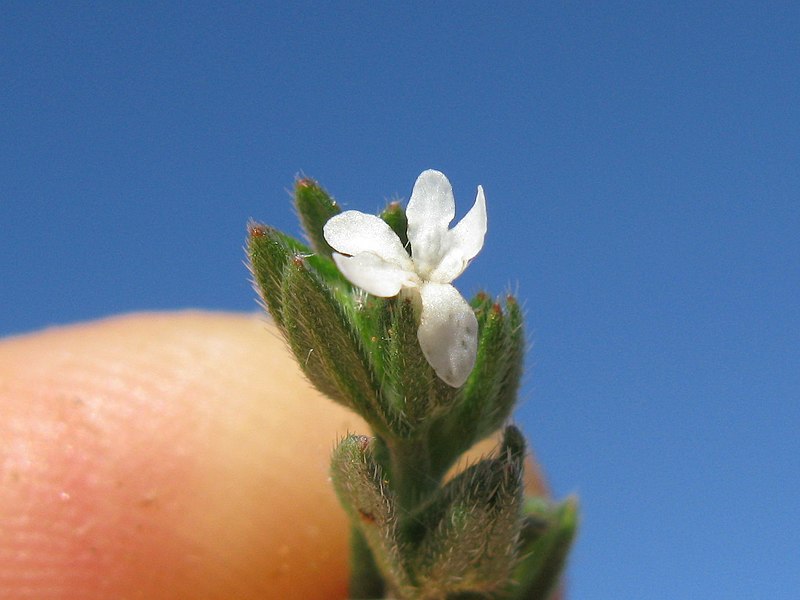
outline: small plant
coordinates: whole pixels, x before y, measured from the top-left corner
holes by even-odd
[[[517,398],[525,347],[522,312],[515,298],[509,295],[502,304],[483,292],[467,302],[451,283],[482,249],[487,221],[484,191],[479,187],[475,205],[453,229],[448,228],[456,213],[451,185],[443,173],[430,170],[419,175],[406,209],[393,202],[378,216],[352,211],[342,212],[336,202],[314,181],[301,178],[295,186],[295,205],[310,246],[266,225],[250,224],[247,249],[256,288],[308,380],[326,396],[360,414],[371,427],[371,435],[349,435],[339,442],[332,455],[331,472],[334,488],[352,523],[350,596],[354,598],[461,598],[548,599],[556,587],[576,529],[577,505],[573,499],[557,505],[545,498],[525,498],[523,488],[524,438],[517,428],[507,423]],[[468,448],[505,426],[497,454],[475,463],[449,481],[443,481],[447,471]]]

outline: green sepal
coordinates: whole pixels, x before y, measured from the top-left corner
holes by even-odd
[[[411,542],[420,537],[415,546],[414,563],[415,581],[420,590],[420,597],[443,598],[458,594],[492,594],[504,590],[517,563],[519,538],[522,525],[524,440],[517,428],[509,427],[497,457],[482,460],[468,468],[443,487],[430,503],[416,514],[406,534]]]
[[[394,494],[388,484],[388,478],[375,456],[376,439],[360,435],[348,435],[338,444],[333,453],[331,463],[331,476],[334,488],[351,521],[360,531],[372,552],[372,557],[394,592],[401,597],[409,597],[411,582],[406,567],[405,550],[398,536],[398,516]]]
[[[323,282],[314,270],[310,269],[304,258],[295,256],[285,267],[282,285],[281,312],[286,338],[301,368],[313,385],[334,400],[354,410],[368,421],[376,431],[385,432],[389,423],[396,420],[385,411],[378,394],[368,362],[362,351],[359,337],[342,305],[349,301],[345,294],[337,293]]]
[[[501,385],[497,397],[483,422],[484,429],[478,433],[480,437],[488,435],[503,423],[510,416],[517,401],[518,393],[524,369],[524,359],[526,348],[526,339],[524,329],[524,315],[522,309],[514,296],[507,295],[505,305],[505,326],[507,341],[507,348],[505,358],[506,362]]]
[[[485,317],[494,302],[492,298],[486,292],[482,291],[476,294],[469,302],[474,311],[479,324],[479,332]]]
[[[509,417],[516,401],[522,373],[525,347],[522,312],[517,302],[512,296],[507,296],[503,311],[497,302],[488,310],[484,327],[481,332],[476,367],[470,377],[464,396],[463,413],[460,420],[464,422],[473,422],[477,424],[475,435],[476,441],[489,435],[502,425]]]
[[[296,210],[311,245],[316,252],[330,259],[333,250],[328,244],[323,235],[323,227],[330,218],[341,212],[340,207],[315,180],[304,178],[296,181],[294,197]]]
[[[479,329],[479,341],[475,366],[466,383],[463,394],[463,400],[458,409],[458,428],[467,428],[470,432],[469,439],[476,440],[496,429],[499,423],[486,433],[487,428],[491,427],[489,418],[492,413],[496,412],[495,406],[499,392],[504,381],[509,344],[506,325],[506,318],[501,307],[497,302],[484,311],[483,327]]]
[[[522,532],[521,559],[514,573],[514,584],[508,588],[508,597],[517,600],[548,600],[557,588],[569,551],[577,531],[578,519],[578,501],[573,497],[560,504],[556,504],[544,498],[527,498],[524,507],[525,518]]]
[[[521,311],[515,300],[509,296],[504,308],[484,293],[479,293],[470,303],[475,312],[479,327],[477,356],[475,367],[460,392],[454,407],[432,424],[430,436],[434,461],[434,471],[445,471],[460,454],[501,427],[510,415],[517,397],[525,346]]]
[[[383,352],[382,365],[384,396],[397,414],[402,415],[403,420],[408,424],[410,434],[422,435],[426,432],[428,423],[451,408],[457,396],[457,390],[444,383],[436,374],[423,354],[417,336],[418,324],[417,309],[412,298],[402,294],[397,298],[386,300],[381,349]]]
[[[408,223],[405,211],[400,202],[390,202],[387,206],[380,214],[380,218],[384,220],[399,237],[404,248],[409,251],[409,241],[407,235]]]
[[[269,313],[280,328],[283,324],[281,312],[282,308],[281,287],[286,266],[297,252],[293,246],[295,241],[273,228],[257,223],[249,223],[248,228],[247,252],[254,285]]]
[[[359,301],[351,303],[352,308],[350,315],[353,322],[360,334],[365,353],[370,361],[373,372],[382,377],[384,369],[385,346],[387,342],[385,332],[387,319],[389,315],[387,305],[394,300],[356,292]]]
[[[281,290],[286,267],[296,256],[303,257],[314,270],[326,281],[349,289],[349,285],[338,270],[332,260],[312,253],[311,249],[295,239],[269,226],[253,222],[248,225],[247,252],[249,267],[253,277],[254,286],[269,313],[281,329],[283,325],[281,312],[282,308]]]

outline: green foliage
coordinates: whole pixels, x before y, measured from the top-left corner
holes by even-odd
[[[505,441],[497,457],[483,460],[468,468],[441,489],[429,505],[418,512],[416,527],[425,530],[422,540],[415,552],[415,563],[418,587],[424,592],[424,597],[439,598],[465,592],[489,594],[501,591],[506,587],[517,560],[518,542],[522,522],[524,442],[516,428],[508,427]]]
[[[463,387],[455,389],[442,381],[427,362],[417,340],[420,306],[412,294],[385,299],[369,296],[344,279],[331,259],[331,248],[324,239],[323,226],[341,209],[317,183],[304,178],[295,185],[295,205],[311,247],[270,227],[251,223],[246,246],[254,285],[308,380],[323,394],[363,416],[375,437],[351,435],[342,440],[332,455],[331,476],[337,494],[352,522],[352,554],[351,593],[354,597],[435,598],[528,598],[545,600],[557,583],[576,529],[577,507],[573,500],[557,506],[543,499],[523,499],[524,438],[517,428],[506,427],[498,455],[480,460],[443,485],[444,472],[474,443],[503,427],[513,410],[522,373],[525,347],[522,312],[515,298],[508,296],[503,303],[482,292],[470,301],[478,322],[478,348],[475,367]],[[408,247],[406,211],[393,202],[380,215]]]
[[[416,308],[411,298],[402,297],[387,300],[384,310],[383,328],[380,330],[383,369],[384,393],[386,398],[410,425],[411,430],[422,435],[426,429],[426,423],[450,408],[458,397],[458,391],[444,383],[435,373],[425,358],[417,341],[417,321]]]
[[[525,517],[522,535],[521,560],[515,571],[514,584],[509,591],[510,597],[521,600],[547,600],[556,588],[577,530],[578,518],[578,502],[573,498],[557,505],[543,498],[528,498],[524,508]]]
[[[341,212],[338,205],[318,183],[310,179],[304,178],[297,180],[295,187],[295,207],[308,239],[314,250],[321,255],[330,258],[333,250],[326,242],[323,235],[323,228],[326,222],[333,216]]]
[[[375,458],[373,447],[376,440],[361,435],[350,435],[340,442],[332,455],[331,476],[338,497],[373,552],[375,562],[386,576],[393,588],[397,591],[409,589],[411,585],[404,557],[404,550],[397,531],[398,520],[397,507],[392,490],[388,486],[384,470]]]
[[[404,508],[392,488],[390,479],[377,458],[375,449],[379,442],[364,436],[350,435],[339,444],[333,454],[331,473],[335,490],[354,523],[361,540],[366,542],[378,567],[386,576],[386,584],[393,595],[399,598],[444,598],[468,594],[480,597],[504,593],[520,557],[520,537],[523,531],[523,483],[524,439],[516,428],[508,427],[497,456],[485,459],[469,467],[412,510]],[[360,590],[368,587],[363,582],[357,582]],[[368,589],[376,589],[377,585],[373,580]]]
[[[385,426],[386,416],[382,412],[377,393],[371,379],[372,375],[360,346],[360,340],[331,290],[323,284],[302,258],[295,257],[286,266],[281,288],[281,311],[283,326],[287,339],[305,374],[314,385],[333,399],[351,408],[357,412],[369,415],[370,421],[376,425]]]
[[[256,224],[251,224],[248,229],[249,233],[247,249],[250,261],[250,267],[256,289],[260,294],[262,300],[278,326],[282,326],[282,297],[279,291],[282,283],[284,270],[294,253],[286,236],[267,226]]]

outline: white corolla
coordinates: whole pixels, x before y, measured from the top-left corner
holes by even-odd
[[[332,256],[339,269],[350,282],[375,296],[392,297],[404,290],[420,294],[421,310],[418,338],[422,352],[439,377],[452,387],[461,387],[474,367],[477,350],[477,320],[471,307],[451,283],[466,267],[482,248],[487,226],[487,218],[483,188],[479,185],[474,206],[453,229],[448,228],[455,215],[455,203],[450,181],[440,172],[428,169],[418,177],[406,210],[411,256],[395,233],[380,217],[355,211],[346,211],[329,219],[324,228],[325,239],[336,252]]]

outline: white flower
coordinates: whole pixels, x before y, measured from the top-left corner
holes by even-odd
[[[411,257],[393,230],[379,217],[355,211],[347,211],[331,218],[324,227],[325,240],[337,251],[333,258],[341,272],[355,285],[376,296],[387,297],[395,296],[403,289],[418,293],[421,300],[421,312],[418,338],[422,352],[439,377],[454,388],[463,385],[474,366],[477,352],[477,321],[471,306],[450,283],[464,271],[469,262],[482,249],[487,223],[484,191],[479,185],[474,206],[453,229],[447,229],[455,214],[455,204],[451,185],[443,173],[428,169],[418,177],[406,210]]]

